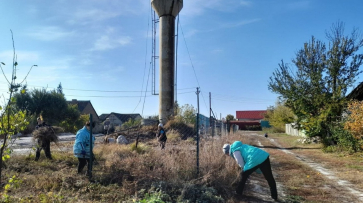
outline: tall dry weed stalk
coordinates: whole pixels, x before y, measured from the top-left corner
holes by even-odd
[[[228,143],[232,143],[236,140],[240,140],[240,136],[236,135],[229,135],[231,136],[218,137],[200,140],[200,147],[199,159],[200,174],[198,178],[196,175],[196,147],[195,142],[181,141],[177,143],[167,145],[166,150],[161,150],[157,147],[153,148],[145,145],[139,145],[144,148],[143,153],[139,153],[132,149],[130,145],[105,145],[98,149],[94,152],[105,160],[106,170],[110,177],[105,179],[111,183],[118,183],[125,186],[129,186],[131,181],[136,186],[132,189],[128,188],[127,190],[130,194],[134,194],[141,189],[148,189],[154,183],[160,181],[172,183],[181,187],[186,184],[191,184],[204,185],[215,188],[218,192],[226,193],[234,191],[232,184],[238,176],[239,170],[238,166],[232,158],[223,154],[222,149],[223,144]]]

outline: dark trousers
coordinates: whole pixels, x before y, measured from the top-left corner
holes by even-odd
[[[253,172],[259,168],[262,172],[265,178],[268,182],[270,188],[271,196],[273,199],[277,199],[277,192],[276,183],[273,176],[270,163],[269,156],[264,162],[249,170],[243,172],[243,170],[240,175],[240,180],[238,186],[236,190],[237,194],[241,194],[242,195],[245,184],[248,178]]]
[[[78,166],[78,173],[82,173],[83,168],[87,165],[88,167],[89,161],[91,159],[87,158],[78,158],[79,161]]]
[[[45,140],[43,141],[40,140],[39,139],[38,144],[36,152],[36,156],[35,160],[37,161],[40,157],[40,153],[42,149],[44,150],[45,154],[48,159],[52,159],[50,149],[50,142],[49,140]]]

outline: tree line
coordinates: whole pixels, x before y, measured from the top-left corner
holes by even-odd
[[[83,126],[88,117],[82,116],[79,111],[77,105],[68,104],[65,98],[60,83],[58,89],[54,90],[38,89],[28,90],[26,86],[23,86],[21,91],[14,94],[14,98],[16,102],[15,108],[19,111],[23,111],[32,123],[36,123],[35,119],[40,116],[49,125],[54,125],[58,126],[63,127],[66,132],[70,132],[74,133]],[[30,125],[28,130],[32,132],[32,125]]]

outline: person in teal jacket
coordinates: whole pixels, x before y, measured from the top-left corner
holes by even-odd
[[[91,122],[87,121],[84,127],[77,132],[76,137],[73,148],[74,156],[78,158],[79,163],[78,164],[78,173],[81,173],[83,169],[86,164],[88,165],[90,160],[91,155],[90,142],[90,123]],[[92,134],[92,150],[93,150],[95,139],[95,138]],[[96,126],[94,125],[96,124],[92,123],[92,127]]]
[[[255,171],[259,169],[262,172],[270,187],[271,197],[275,200],[277,200],[277,192],[276,183],[273,176],[272,172],[269,158],[269,154],[263,150],[256,147],[250,145],[244,144],[240,141],[235,141],[232,145],[226,144],[223,146],[223,150],[224,154],[228,155],[234,158],[238,164],[242,169],[240,176],[239,184],[238,185],[236,191],[237,194],[242,195],[245,183],[250,175]]]

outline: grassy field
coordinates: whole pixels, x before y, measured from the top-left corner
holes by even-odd
[[[136,148],[134,143],[129,145],[105,144],[97,144],[94,150],[96,160],[93,170],[93,177],[91,181],[83,174],[77,174],[76,170],[78,161],[73,155],[71,151],[55,151],[56,146],[52,146],[53,160],[47,160],[43,154],[38,162],[34,162],[34,155],[12,156],[7,162],[3,172],[1,198],[2,202],[213,202],[273,202],[269,195],[269,188],[262,175],[252,175],[245,189],[244,197],[235,196],[234,192],[240,169],[233,159],[222,154],[222,147],[224,143],[231,143],[236,140],[260,147],[269,152],[274,175],[278,185],[280,202],[355,202],[355,198],[347,195],[346,191],[333,180],[328,178],[303,160],[310,159],[336,174],[337,179],[350,181],[356,189],[363,190],[363,171],[362,154],[330,153],[323,153],[320,144],[301,144],[295,141],[299,138],[278,134],[270,134],[268,139],[253,132],[239,132],[233,135],[200,140],[199,167],[199,173],[197,177],[196,156],[196,143],[192,140],[171,139],[167,141],[166,150],[160,150],[155,139],[145,139]],[[62,147],[71,148],[73,143],[65,143]]]

